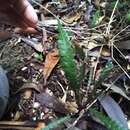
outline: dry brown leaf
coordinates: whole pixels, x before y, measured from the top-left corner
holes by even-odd
[[[24,83],[26,84],[22,84],[24,85],[16,91],[15,94],[16,94],[20,92],[25,92],[27,90],[31,90],[29,89],[34,90],[37,92],[40,92],[40,88],[42,88],[42,86],[40,84],[38,85],[34,83]]]
[[[17,121],[20,119],[21,116],[22,118],[23,112],[19,111],[17,111],[14,116],[14,119],[12,120]]]
[[[65,106],[69,112],[69,113],[73,113],[73,114],[78,112],[78,104],[77,106],[76,102],[71,102],[67,101],[65,104]]]
[[[58,51],[59,50],[55,49],[53,51],[48,53],[46,56],[44,67],[43,73],[45,81],[46,84],[46,81],[50,75],[52,71],[59,61]]]
[[[117,42],[114,44],[117,48],[122,49],[130,49],[130,40],[126,40],[126,41]]]
[[[105,48],[103,48],[101,54],[101,56],[108,57],[110,57],[111,53],[110,55],[110,50]]]
[[[70,17],[63,18],[63,21],[69,24],[73,24],[71,23],[76,22],[80,19],[81,15],[80,13],[77,13],[72,16],[68,16]]]

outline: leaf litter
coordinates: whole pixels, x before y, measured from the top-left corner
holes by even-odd
[[[10,96],[8,106],[3,118],[7,123],[0,121],[0,128],[8,129],[12,128],[17,129],[25,129],[25,126],[34,129],[47,129],[49,130],[55,128],[59,130],[68,129],[85,129],[89,130],[93,129],[98,130],[100,129],[105,130],[109,127],[104,123],[105,119],[109,121],[112,124],[110,128],[114,130],[114,123],[110,121],[113,119],[111,113],[117,105],[119,109],[116,112],[120,109],[127,119],[124,122],[124,115],[120,121],[126,125],[130,118],[129,114],[130,112],[126,105],[129,101],[130,97],[130,86],[129,39],[130,28],[129,23],[130,2],[123,0],[97,1],[99,0],[55,0],[48,1],[38,0],[30,0],[39,15],[39,21],[36,30],[39,32],[31,34],[26,32],[20,32],[10,26],[4,25],[1,27],[0,40],[0,64],[7,72],[10,88]],[[97,119],[88,110],[94,107],[101,113],[95,111],[93,112],[98,114]],[[104,104],[100,104],[98,100],[101,96],[107,105],[103,110]],[[108,105],[109,101],[104,97],[108,95],[111,97],[111,101],[115,100],[115,102]],[[30,126],[26,126],[24,123],[20,124],[20,121],[27,121],[31,121]],[[102,115],[103,113],[108,115],[110,119],[104,118]],[[114,121],[119,124],[117,116]],[[9,125],[9,121],[16,122]],[[104,120],[98,121],[102,116]],[[34,126],[33,122],[37,123]],[[42,121],[41,125],[38,124]]]

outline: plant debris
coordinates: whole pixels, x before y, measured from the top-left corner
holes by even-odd
[[[60,130],[97,130],[130,129],[129,121],[130,117],[130,110],[129,106],[130,96],[130,42],[130,1],[124,0],[54,0],[30,0],[30,2],[37,12],[39,21],[35,29],[35,33],[28,33],[27,31],[23,31],[5,24],[0,27],[0,64],[6,71],[10,88],[10,95],[7,108],[0,122],[0,129],[20,129],[49,130],[53,129]]]

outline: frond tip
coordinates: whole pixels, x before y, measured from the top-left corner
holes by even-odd
[[[65,73],[65,75],[69,83],[69,85],[74,91],[77,97],[78,97],[80,86],[81,79],[79,82],[80,77],[78,76],[81,76],[81,71],[79,74],[78,71],[75,59],[74,56],[75,58],[75,52],[69,39],[69,37],[66,31],[65,32],[60,22],[59,20],[58,22],[58,29],[59,33],[58,44],[59,51],[60,61],[62,67]]]
[[[54,121],[46,126],[47,127],[40,129],[43,130],[50,130],[55,128],[59,126],[58,125],[62,124],[63,123],[67,120],[70,119],[70,116],[65,116],[67,117],[63,117]]]
[[[91,109],[93,108],[89,109],[90,112],[94,114],[97,118],[99,118],[104,125],[109,129],[107,130],[130,130],[126,128],[124,128],[120,125],[122,124],[120,124],[114,121],[110,118],[105,116],[100,112],[99,112],[95,109]]]

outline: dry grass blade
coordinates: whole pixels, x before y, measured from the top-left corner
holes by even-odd
[[[34,0],[31,1],[33,2],[37,5],[41,7],[41,8],[45,10],[49,13],[55,18],[61,22],[61,23],[65,24],[67,23],[63,22],[64,21],[58,18],[60,17],[58,17],[52,12],[48,9],[38,2]]]
[[[109,45],[111,49],[111,56],[112,58],[115,62],[122,70],[127,76],[130,80],[130,77],[128,73],[126,71],[114,57],[113,50],[113,48],[116,48],[117,51],[125,58],[125,57],[121,51],[114,45],[114,41],[116,37],[124,31],[129,27],[129,25],[123,29],[118,33],[114,36],[113,37],[109,42]],[[110,29],[112,21],[113,23],[114,15],[115,11],[119,2],[119,0],[117,0],[111,15],[110,20],[108,24],[108,28],[107,26],[105,35],[108,37],[109,37],[110,33]]]
[[[110,34],[110,32],[111,23],[112,23],[114,19],[114,14],[119,1],[120,0],[117,0],[111,15],[108,25],[106,29],[106,33],[105,34],[108,38]],[[95,75],[96,69],[99,62],[99,59],[103,48],[103,44],[100,49],[99,54],[97,58],[96,64],[94,68],[93,78]]]
[[[98,65],[101,54],[103,48],[103,44],[100,48],[99,54],[97,58],[96,65],[94,66],[93,79],[94,79],[97,67],[97,65]]]
[[[112,41],[114,41],[117,36],[123,32],[128,28],[130,27],[130,25],[129,25],[123,29],[114,36],[113,37],[111,40]]]
[[[40,6],[40,7],[48,12],[57,19],[58,19],[58,17],[48,9],[46,8],[38,2],[34,0],[31,1],[33,2],[37,5]]]
[[[114,18],[114,14],[116,9],[119,2],[119,0],[117,0],[111,15],[108,25],[106,29],[106,35],[108,36],[110,33],[111,23],[113,22]]]

